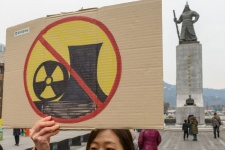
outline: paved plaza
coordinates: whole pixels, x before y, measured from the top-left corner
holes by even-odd
[[[198,136],[198,141],[192,141],[192,136],[189,136],[189,137],[188,141],[184,141],[183,138],[183,133],[180,128],[173,129],[169,128],[171,129],[161,130],[160,129],[161,138],[162,136],[162,141],[160,145],[159,146],[159,150],[225,150],[225,130],[222,130],[220,134],[220,138],[214,139],[212,129],[208,128],[207,130],[203,129],[200,129]],[[31,139],[29,137],[25,137],[21,136],[20,139],[20,144],[19,146],[15,146],[14,138],[12,134],[12,129],[4,129],[3,132],[3,139],[0,143],[3,146],[4,150],[25,150],[25,149],[33,147],[33,143]],[[51,140],[52,142],[56,142],[61,141],[68,138],[71,138],[89,133],[91,131],[76,131],[73,130],[69,131],[60,131],[60,133],[56,136],[54,136]],[[78,147],[75,146],[71,147],[71,150],[85,150],[85,143],[82,143],[82,146],[78,146]]]
[[[162,141],[159,147],[159,150],[225,150],[225,132],[223,129],[220,134],[220,138],[214,139],[213,132],[214,131],[199,131],[198,137],[198,141],[192,141],[193,137],[191,136],[190,135],[188,141],[184,141],[183,138],[183,132],[179,131],[175,131],[167,130],[168,131],[163,130],[165,131],[160,131],[160,133],[162,137]]]

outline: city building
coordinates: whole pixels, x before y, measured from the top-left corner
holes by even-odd
[[[3,84],[4,70],[4,59],[5,49],[5,45],[4,45],[0,43],[0,118],[2,118],[2,103],[3,89]]]

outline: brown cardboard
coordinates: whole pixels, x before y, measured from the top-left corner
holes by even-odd
[[[94,9],[51,15],[24,23],[7,29],[5,68],[3,102],[3,127],[14,127],[27,128],[32,127],[34,123],[46,114],[53,116],[62,128],[82,129],[93,128],[149,128],[162,129],[164,124],[163,117],[163,95],[162,50],[162,7],[161,0],[153,0],[149,1],[140,1]],[[86,115],[86,110],[78,110],[83,106],[91,109],[93,105],[81,104],[72,106],[76,100],[78,103],[89,100],[98,101],[92,109],[98,108]],[[90,52],[89,50],[95,46],[94,50],[100,48],[99,54],[95,53],[89,56]],[[93,44],[85,54],[85,48],[79,45]],[[76,93],[77,89],[81,90],[85,89],[85,93]],[[58,72],[56,73],[56,68],[52,69],[48,65],[56,66]],[[51,102],[46,103],[47,100],[54,100],[59,102]],[[90,73],[97,74],[96,80]],[[80,118],[70,118],[76,115],[80,116]],[[75,82],[78,82],[78,88],[75,88]],[[52,92],[57,86],[58,92]],[[78,57],[71,57],[73,52],[78,52],[73,55]],[[95,67],[88,67],[93,64],[97,63]],[[46,70],[50,72],[47,78]],[[89,72],[82,71],[86,68]],[[71,47],[71,53],[68,51]],[[81,51],[77,51],[80,47]],[[78,68],[73,68],[73,65]]]

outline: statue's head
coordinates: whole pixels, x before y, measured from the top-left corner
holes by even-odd
[[[184,9],[183,12],[191,11],[190,10],[188,3],[187,1]]]
[[[188,2],[187,0],[185,7],[189,7]]]

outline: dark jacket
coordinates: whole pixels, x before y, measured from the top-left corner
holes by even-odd
[[[14,128],[13,131],[13,135],[16,136],[20,135],[20,129],[18,128]]]
[[[142,130],[139,136],[138,141],[139,150],[156,150],[159,148],[157,148],[161,141],[161,137],[159,132],[157,131],[159,130],[152,129],[148,129],[146,130]]]
[[[189,128],[189,124],[187,123],[183,123],[182,130],[185,131],[190,131],[188,130]]]
[[[217,115],[213,117],[212,118],[212,126],[214,127],[218,126],[219,128],[221,121],[221,120],[219,116]]]

